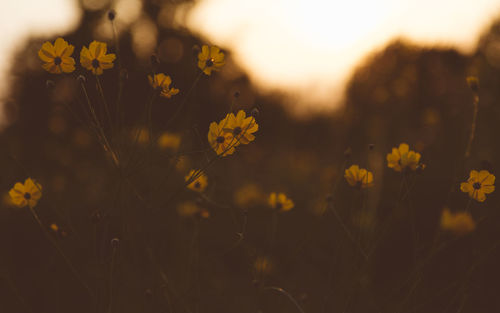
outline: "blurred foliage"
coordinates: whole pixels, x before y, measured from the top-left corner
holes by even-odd
[[[12,67],[13,86],[7,109],[10,124],[1,134],[2,189],[6,194],[15,182],[34,176],[44,187],[44,194],[36,209],[44,225],[96,295],[92,299],[53,246],[43,235],[27,209],[13,209],[5,199],[1,207],[0,307],[9,312],[108,312],[111,297],[113,312],[297,312],[289,295],[307,312],[500,312],[499,290],[500,232],[497,193],[492,193],[484,204],[471,203],[469,209],[478,226],[473,233],[458,237],[439,231],[440,214],[445,206],[456,212],[465,209],[469,200],[459,189],[459,183],[467,178],[471,169],[486,169],[495,174],[500,158],[496,135],[499,131],[500,67],[500,22],[495,23],[480,39],[476,52],[469,57],[451,49],[422,47],[399,39],[360,63],[347,87],[345,105],[333,114],[296,119],[289,115],[279,95],[259,95],[241,70],[230,61],[220,73],[200,79],[179,119],[170,125],[166,125],[197,76],[196,54],[203,41],[169,22],[176,3],[149,0],[140,15],[145,25],[154,26],[156,43],[152,52],[136,50],[133,28],[120,34],[119,57],[123,71],[113,69],[103,75],[103,85],[109,102],[115,101],[120,79],[124,79],[123,109],[124,129],[133,130],[150,94],[147,75],[153,71],[168,73],[182,93],[168,100],[157,100],[153,108],[154,132],[173,131],[182,134],[181,151],[195,151],[207,147],[206,136],[210,122],[222,119],[234,103],[236,109],[259,109],[257,140],[234,154],[221,160],[207,170],[208,186],[205,196],[178,189],[190,169],[203,163],[205,155],[191,152],[176,165],[163,153],[155,153],[153,166],[138,164],[126,174],[136,187],[125,184],[92,134],[66,109],[69,105],[81,118],[83,95],[75,77],[85,74],[91,99],[99,99],[93,78],[80,67],[74,74],[54,77],[42,71],[36,52],[45,38],[33,38],[17,55]],[[426,169],[421,173],[404,177],[386,167],[386,153],[403,141],[422,154]],[[77,60],[80,47],[96,39],[97,29],[106,19],[107,7],[85,12],[79,29],[63,37],[76,47],[74,56]],[[350,187],[342,177],[345,168],[355,163],[374,172],[374,187],[361,192]],[[472,123],[473,95],[465,80],[471,74],[480,80],[478,122],[470,158],[463,158]],[[284,214],[276,214],[267,207],[266,198],[271,191],[284,192],[295,201],[295,208]],[[211,216],[188,218],[178,215],[179,204],[192,211],[206,210]],[[406,197],[401,197],[404,184],[412,187]],[[161,61],[152,69],[151,52]],[[147,155],[147,148],[139,148],[138,156]],[[118,51],[111,40],[107,39],[111,51]],[[45,86],[48,79],[56,81],[52,88]],[[145,202],[136,195],[145,195],[149,201]]]

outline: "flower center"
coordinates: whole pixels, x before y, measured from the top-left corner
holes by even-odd
[[[481,183],[477,182],[476,181],[473,185],[473,188],[477,190],[480,189],[481,189]]]
[[[210,60],[209,58],[206,62],[206,66],[209,67],[213,66],[214,64],[214,60],[212,57]]]
[[[235,136],[239,135],[242,131],[241,127],[237,126],[239,127],[235,127],[233,130],[233,132],[234,136]]]
[[[196,182],[194,185],[195,188],[198,189],[202,186],[201,185],[199,182]]]
[[[27,200],[30,200],[31,198],[31,194],[27,192],[24,194],[24,198]]]
[[[58,56],[54,58],[54,63],[56,66],[61,64],[62,63],[62,59]]]
[[[276,205],[276,209],[279,210],[281,210],[283,206],[284,205],[280,202],[279,201]]]
[[[222,136],[218,136],[216,140],[217,143],[222,144],[225,140],[226,139]]]
[[[93,59],[95,60],[92,60],[92,67],[96,69],[99,68],[100,64],[98,60],[97,59]]]

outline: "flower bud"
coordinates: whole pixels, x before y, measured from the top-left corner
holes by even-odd
[[[84,83],[86,83],[86,79],[85,76],[81,75],[80,74],[77,78],[78,81],[83,84]]]
[[[111,9],[111,10],[108,11],[107,16],[110,21],[113,21],[116,17],[116,11]]]
[[[259,110],[257,108],[253,108],[251,111],[250,115],[255,118],[260,114]]]

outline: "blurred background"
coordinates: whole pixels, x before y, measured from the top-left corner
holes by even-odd
[[[5,198],[0,209],[0,307],[9,312],[258,312],[298,312],[289,296],[306,312],[500,312],[498,293],[500,251],[499,202],[495,192],[483,203],[471,202],[458,188],[472,169],[486,169],[495,174],[500,160],[498,140],[500,112],[500,2],[487,0],[462,3],[454,1],[254,1],[70,0],[6,1],[0,3],[0,22],[3,32],[0,67],[0,96],[3,109],[0,158],[2,190],[6,192],[17,182],[32,176],[42,183],[45,193],[36,209],[48,233],[53,222],[62,230],[50,233],[81,275],[78,279],[26,210],[14,209]],[[108,100],[115,99],[120,79],[124,81],[123,108],[124,130],[134,129],[148,98],[149,87],[146,76],[153,71],[166,72],[182,92],[170,100],[161,100],[153,106],[155,131],[181,133],[183,157],[178,161],[161,149],[154,154],[154,168],[142,167],[141,158],[148,146],[139,147],[137,164],[126,173],[135,186],[117,183],[119,177],[95,137],[67,108],[79,112],[84,99],[76,77],[86,75],[90,99],[99,99],[92,76],[79,66],[71,75],[52,75],[43,71],[37,53],[43,43],[60,36],[76,47],[73,56],[78,63],[80,48],[94,40],[107,41],[110,52],[118,52],[123,71],[109,70],[101,77]],[[175,193],[189,169],[202,166],[206,155],[196,152],[205,147],[209,123],[222,119],[231,107],[248,111],[259,109],[257,140],[207,169],[209,186],[204,197],[189,192]],[[182,117],[170,125],[165,123],[181,103],[197,75],[196,56],[202,44],[216,44],[226,53],[226,67],[209,77],[202,77],[188,99]],[[403,141],[422,154],[427,169],[406,178],[386,167],[386,154]],[[477,224],[475,232],[459,237],[439,230],[443,207],[462,212],[467,206]],[[375,187],[359,192],[346,184],[342,172],[353,163],[373,171]],[[472,124],[474,94],[466,83],[466,76],[477,76],[480,82],[478,123],[470,157],[463,157]],[[283,191],[295,201],[295,209],[285,214],[275,214],[265,205],[271,191]],[[209,212],[209,219],[184,215],[186,200]],[[107,11],[116,10],[117,47]],[[149,196],[148,205],[133,195],[137,192]],[[109,244],[113,238],[120,238],[118,252]],[[82,280],[97,294],[89,297]],[[158,57],[160,65],[151,65],[151,54]],[[405,178],[412,189],[404,194]],[[156,210],[153,217],[146,214],[150,206]],[[46,80],[54,81],[54,87],[47,88]],[[285,288],[285,294],[269,287]],[[327,209],[332,200],[336,211]]]

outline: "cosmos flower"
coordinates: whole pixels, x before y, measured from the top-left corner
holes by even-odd
[[[361,168],[357,165],[351,165],[345,172],[344,176],[349,185],[360,189],[363,188],[367,188],[373,186],[373,176],[372,172],[368,171],[365,169]]]
[[[214,46],[208,47],[207,45],[203,45],[201,51],[198,55],[198,67],[207,75],[211,75],[212,70],[219,70],[225,63],[224,59],[224,55],[218,47]]]
[[[442,213],[441,220],[440,224],[442,229],[446,231],[449,231],[457,235],[463,235],[471,232],[475,229],[476,225],[470,214],[466,212],[451,213],[449,209],[445,208]]]
[[[479,172],[473,169],[470,173],[469,179],[465,182],[461,183],[460,188],[463,193],[468,193],[471,198],[476,200],[480,202],[484,202],[486,198],[486,194],[492,193],[495,189],[494,183],[495,181],[495,176],[486,170],[482,170]]]
[[[181,141],[181,136],[177,134],[168,132],[163,132],[159,137],[157,143],[159,148],[162,149],[169,149],[173,151],[175,151],[179,148]]]
[[[208,137],[208,141],[210,145],[218,155],[226,156],[234,153],[235,149],[234,146],[238,143],[234,139],[232,134],[228,132],[224,132],[223,128],[227,123],[227,119],[224,119],[218,123],[212,122],[209,127]]]
[[[27,178],[23,184],[19,182],[15,184],[13,188],[9,192],[13,204],[21,208],[24,207],[29,206],[30,208],[34,208],[42,195],[42,186],[30,178]]]
[[[268,202],[269,206],[272,208],[281,212],[285,212],[291,210],[294,206],[294,202],[290,199],[283,193],[280,193],[272,192],[269,197]]]
[[[106,54],[107,50],[107,44],[103,42],[99,42],[94,40],[89,46],[89,48],[84,46],[81,51],[80,56],[80,62],[83,67],[91,71],[96,75],[102,75],[104,69],[109,69],[113,67],[113,62],[116,58],[116,54]]]
[[[388,153],[386,158],[388,163],[388,167],[393,169],[398,172],[400,172],[405,169],[408,168],[415,171],[418,168],[425,168],[424,164],[419,163],[421,157],[420,153],[410,150],[408,144],[404,143],[401,143],[398,148],[392,148],[392,151],[389,155]]]
[[[160,74],[154,74],[153,78],[150,74],[148,77],[149,82],[151,86],[155,89],[158,89],[160,92],[160,96],[167,98],[171,98],[172,96],[177,94],[179,93],[179,89],[174,88],[170,88],[170,84],[172,83],[171,77],[162,73],[158,73]]]
[[[229,133],[235,138],[235,145],[243,144],[247,144],[254,140],[255,136],[252,134],[258,130],[258,125],[255,121],[255,118],[251,116],[247,117],[245,112],[243,110],[239,110],[235,117],[234,113],[230,113],[226,116],[227,122],[223,128],[224,132]]]
[[[38,52],[40,59],[45,62],[42,66],[46,71],[53,74],[70,73],[75,70],[75,60],[71,56],[74,50],[74,46],[69,44],[62,38],[56,38],[54,45],[47,41],[43,44],[41,48]]]
[[[191,181],[187,187],[188,188],[195,191],[199,192],[203,192],[206,188],[208,184],[208,179],[206,175],[202,173],[197,175],[196,174],[197,178]],[[199,172],[200,171],[195,170],[191,170],[188,175],[185,176],[185,180],[186,182],[196,175],[195,174]]]

